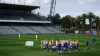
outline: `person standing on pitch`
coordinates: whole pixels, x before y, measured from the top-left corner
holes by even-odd
[[[92,38],[93,47],[95,44],[96,39],[94,38]]]
[[[68,49],[68,42],[66,40],[64,43],[64,51],[67,51]]]
[[[57,47],[59,55],[61,55],[62,49],[62,45],[60,41],[58,41],[58,43]]]
[[[86,49],[88,49],[88,46],[89,42],[90,41],[86,40]]]
[[[96,40],[95,38],[94,38],[92,38],[92,43],[93,43],[92,48],[92,50],[95,44]]]

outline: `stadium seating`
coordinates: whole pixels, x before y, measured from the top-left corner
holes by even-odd
[[[12,15],[10,19],[11,20],[20,20],[21,17],[16,15]]]
[[[13,28],[19,31],[23,34],[34,34],[39,33],[31,29],[26,26],[12,26]]]
[[[0,34],[52,34],[56,33],[54,34],[59,33],[64,33],[52,27],[46,26],[27,26],[21,25],[23,26],[19,25],[17,26],[13,26],[9,25],[11,26],[0,26]]]
[[[45,34],[52,33],[50,34],[54,33],[54,32],[44,28],[45,27],[39,26],[28,26],[31,28],[41,33],[41,34]]]
[[[0,33],[3,34],[18,34],[21,33],[13,29],[8,26],[0,26]]]
[[[58,29],[48,26],[44,26],[46,25],[50,25],[51,23],[51,21],[50,21],[46,18],[42,16],[41,16],[38,14],[33,13],[32,10],[34,10],[40,7],[41,6],[29,6],[23,5],[25,6],[21,5],[7,4],[3,3],[5,4],[1,4],[0,9],[0,34],[49,34],[60,33],[64,33],[62,32]]]
[[[0,16],[0,20],[7,20],[11,19],[9,15],[3,14],[1,15]]]
[[[65,33],[63,32],[62,32],[59,30],[50,26],[43,26],[46,28],[54,32],[55,33]]]
[[[61,26],[55,26],[53,27],[59,30],[61,30]]]
[[[58,33],[56,34],[60,33],[64,33],[65,32],[61,32],[58,27],[45,26],[44,24],[44,26],[38,25],[40,26],[34,25],[29,26],[31,25],[24,25],[28,23],[26,23],[23,25],[19,25],[21,24],[17,25],[15,23],[15,25],[11,23],[9,24],[3,24],[6,26],[2,26],[2,24],[0,24],[0,34],[54,34]],[[28,21],[49,21],[47,19],[37,14],[16,14],[18,13],[14,14],[4,13],[0,13],[0,20],[15,20]],[[13,12],[13,11],[12,10],[12,12]],[[13,25],[10,25],[11,24]]]
[[[0,13],[0,20],[27,20],[32,21],[30,20],[37,21],[47,21],[47,20],[40,16],[35,14],[31,14],[19,15],[11,14],[13,15],[7,14],[3,14],[1,15]]]
[[[20,26],[22,25],[16,25],[18,26],[14,25],[16,26],[12,25],[14,26],[7,24],[7,26],[0,26],[0,34],[20,34],[18,33],[23,34],[38,34],[36,33],[41,34],[49,34],[60,33],[64,33],[60,31],[60,30],[50,26],[44,26],[46,25],[42,26],[40,25],[38,26],[33,26],[35,25],[29,26],[28,24],[27,26],[25,25]],[[0,20],[22,20],[29,21],[27,20],[32,21],[47,21],[47,20],[40,16],[36,14],[26,14],[22,16],[23,15],[12,14],[14,15],[7,14],[3,14],[1,15],[0,13]]]

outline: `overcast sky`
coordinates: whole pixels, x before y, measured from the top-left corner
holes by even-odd
[[[100,0],[57,0],[56,11],[57,14],[58,12],[61,16],[62,17],[66,15],[68,15],[75,16],[75,17],[83,13],[92,12],[99,16],[100,16]],[[24,4],[24,3],[28,5],[34,5],[37,6],[35,5],[41,6],[41,8],[36,10],[38,12],[42,13],[44,15],[48,15],[50,10],[50,1],[52,0],[4,0],[0,0],[0,2],[4,3],[4,1],[7,3],[11,3],[14,4],[12,3],[20,4]]]

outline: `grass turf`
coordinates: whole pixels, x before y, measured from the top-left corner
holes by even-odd
[[[0,56],[59,56],[57,52],[55,51],[56,52],[42,51],[41,50],[40,46],[41,40],[48,39],[60,40],[60,39],[64,40],[62,39],[74,39],[74,40],[78,39],[79,41],[79,51],[75,52],[63,52],[61,56],[100,56],[100,35],[88,35],[74,34],[67,34],[69,35],[63,34],[47,34],[43,35],[38,35],[38,41],[35,40],[35,35],[21,35],[21,39],[19,41],[18,36],[19,35],[0,35]],[[25,44],[26,41],[34,41],[35,44],[34,47],[26,47]],[[89,49],[88,51],[85,47],[85,40],[88,39],[89,41]],[[96,39],[96,45],[93,47],[92,46],[92,37],[95,37]],[[93,49],[91,48],[95,48]]]

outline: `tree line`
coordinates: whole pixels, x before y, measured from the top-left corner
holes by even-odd
[[[71,15],[67,15],[61,18],[62,17],[58,14],[60,13],[57,13],[53,16],[51,18],[52,25],[60,25],[64,30],[68,29],[71,30],[69,29],[80,30],[89,30],[93,29],[100,30],[100,17],[95,15],[94,13],[90,12],[89,13],[85,13],[76,17],[72,17]],[[90,20],[89,21],[89,24],[86,24],[86,19]]]

